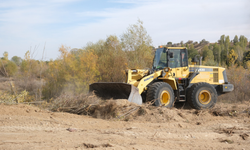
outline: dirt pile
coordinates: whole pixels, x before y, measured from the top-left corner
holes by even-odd
[[[185,103],[178,104],[174,107],[170,109],[163,107],[156,107],[146,103],[142,105],[138,105],[130,102],[124,99],[116,100],[101,100],[96,97],[91,97],[91,99],[87,98],[73,105],[68,102],[68,105],[71,105],[73,107],[58,107],[55,111],[60,111],[72,113],[80,115],[87,115],[96,118],[106,119],[111,120],[134,121],[151,122],[160,123],[172,121],[178,122],[191,123],[198,125],[206,122],[210,120],[214,120],[218,119],[218,116],[241,117],[250,117],[250,102],[245,102],[240,104],[236,104],[218,103],[213,109],[207,110],[199,110],[191,109],[187,106],[185,106]]]
[[[111,100],[94,104],[85,106],[90,106],[87,115],[83,113],[79,115],[62,112],[54,112],[36,107],[22,104],[16,105],[0,105],[0,149],[18,149],[95,149],[144,149],[148,150],[155,149],[226,149],[246,149],[250,147],[249,141],[250,129],[249,103],[232,104],[218,103],[214,109],[208,110],[199,110],[187,109],[184,107],[176,107],[169,109],[162,107],[156,107],[144,104],[142,107],[124,100],[117,101]],[[66,107],[58,107],[57,111],[64,108],[66,110]],[[68,107],[67,109],[77,111],[72,107]],[[66,100],[67,106],[70,106]]]

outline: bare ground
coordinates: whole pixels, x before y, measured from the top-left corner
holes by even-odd
[[[27,150],[32,149],[107,149],[141,149],[145,150],[162,149],[222,149],[233,149],[246,150],[250,148],[250,103],[230,104],[218,103],[214,109],[210,110],[203,110],[199,111],[191,109],[175,108],[169,109],[158,107],[138,106],[124,102],[117,104],[117,108],[121,110],[126,107],[127,112],[134,108],[139,108],[132,113],[127,115],[126,112],[115,111],[117,117],[106,119],[101,119],[103,114],[95,115],[96,119],[91,116],[73,114],[62,112],[52,112],[33,106],[20,104],[18,105],[8,105],[0,104],[0,149],[23,149]]]

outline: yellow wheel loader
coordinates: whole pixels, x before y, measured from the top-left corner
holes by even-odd
[[[104,99],[127,99],[131,102],[142,104],[141,102],[154,101],[154,105],[159,106],[172,107],[175,102],[182,102],[187,101],[192,108],[199,109],[205,109],[213,107],[217,100],[217,96],[234,90],[234,86],[228,82],[225,69],[221,67],[207,66],[202,66],[201,61],[196,58],[192,59],[192,64],[188,65],[188,55],[186,47],[161,47],[156,50],[152,69],[132,69],[126,70],[126,83],[94,83],[89,86],[89,91]]]

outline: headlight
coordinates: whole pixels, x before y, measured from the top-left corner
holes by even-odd
[[[164,71],[167,72],[169,71],[169,68],[165,68]]]

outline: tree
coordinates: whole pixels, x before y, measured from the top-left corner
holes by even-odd
[[[245,51],[248,41],[248,40],[245,36],[241,35],[239,39],[239,43],[240,45],[243,49]]]
[[[213,51],[209,49],[207,52],[207,57],[206,55],[205,59],[210,60],[214,60],[214,58]]]
[[[236,60],[237,60],[238,56],[233,49],[231,49],[228,56],[228,61],[229,65],[234,65]]]
[[[245,64],[245,68],[250,69],[250,61],[246,61]]]
[[[208,47],[210,50],[213,50],[213,44],[209,44]]]
[[[28,81],[31,77],[35,78],[39,76],[40,72],[39,61],[35,60],[36,59],[31,59],[30,52],[31,51],[27,51],[25,54],[24,58],[21,63],[20,65],[20,69],[23,77],[25,77]]]
[[[221,35],[219,42],[220,45],[224,45],[225,37],[225,35]]]
[[[203,41],[200,41],[201,46],[203,44],[206,45],[204,44],[209,44],[209,42],[204,39],[201,40]]]
[[[214,58],[213,51],[209,49],[207,45],[205,45],[202,49],[203,60],[210,59],[210,60],[214,60]]]
[[[87,92],[89,84],[93,83],[94,82],[98,81],[98,78],[95,77],[99,76],[98,63],[98,57],[94,52],[93,50],[82,50],[80,54],[79,55],[79,61],[74,65],[77,65],[77,70],[76,75],[78,79],[77,81],[78,85],[78,91],[79,93],[83,92]]]
[[[167,45],[169,47],[171,47],[173,45],[172,42],[168,42]]]
[[[207,45],[206,45],[202,48],[202,52],[204,63],[204,65],[207,65],[212,66],[217,64],[214,62],[214,58],[213,51],[209,49]]]
[[[105,82],[124,82],[125,80],[125,71],[127,67],[127,60],[125,52],[122,49],[120,42],[116,36],[112,36],[111,34],[106,40],[103,47],[102,48],[102,54],[98,59],[99,68],[100,76],[100,81]]]
[[[244,53],[244,49],[238,44],[233,47],[233,48],[235,52],[238,56],[238,62],[243,62],[244,64],[243,59],[244,55],[243,57]]]
[[[239,41],[239,39],[237,35],[235,35],[233,42],[235,46],[238,45]]]
[[[3,54],[3,58],[4,60],[8,60],[8,52],[5,51]]]
[[[248,51],[244,53],[243,62],[243,63],[246,69],[247,67],[249,70],[250,64],[249,66],[250,58],[250,51]]]
[[[8,74],[8,76],[14,76],[17,71],[17,66],[14,62],[10,61],[8,61],[5,66],[5,69]]]
[[[152,40],[150,36],[148,35],[146,30],[143,26],[143,23],[140,19],[139,21],[138,19],[137,24],[131,25],[128,27],[126,32],[122,34],[121,39],[122,48],[126,53],[129,61],[127,62],[129,63],[128,66],[130,68],[144,68],[149,67],[151,68],[153,57],[152,52],[152,48],[151,43],[152,45]]]
[[[97,54],[99,58],[102,54],[102,53],[105,41],[103,40],[99,40],[98,42],[94,43],[91,42],[87,43],[86,47],[85,47],[82,49],[89,50],[93,50],[95,54]]]
[[[250,60],[250,51],[248,51],[244,53],[244,57],[243,60],[246,61]]]
[[[17,67],[15,63],[9,60],[8,59],[8,52],[4,52],[3,55],[2,59],[0,61],[0,74],[2,74],[2,75],[7,77],[12,76],[17,72]]]
[[[229,49],[230,44],[230,40],[229,36],[226,36],[225,41],[224,45],[225,43],[225,49],[227,57],[228,57]]]
[[[126,52],[122,50],[122,48],[121,43],[117,37],[118,36],[111,35],[109,36],[108,36],[106,40],[100,40],[96,43],[88,43],[86,47],[84,48],[87,50],[93,50],[93,51],[98,57],[98,70],[100,73],[97,78],[99,82],[124,82],[125,78],[125,69],[126,71],[128,65],[128,61]]]
[[[225,63],[227,60],[227,53],[225,47],[225,35],[221,35],[220,40],[218,42],[220,45],[221,50],[220,59],[221,65],[225,64]]]
[[[22,61],[22,58],[17,56],[13,56],[11,59],[11,61],[12,61],[18,66],[20,66]]]
[[[188,58],[192,58],[191,59],[195,57],[197,54],[198,56],[198,51],[195,49],[193,44],[190,44],[190,48],[186,49],[188,50]]]
[[[185,43],[188,44],[192,44],[194,42],[191,40],[189,40]]]
[[[184,48],[184,44],[183,41],[180,42],[182,48],[183,46]]]
[[[82,49],[74,48],[70,50],[70,53],[76,57],[76,59],[79,59],[79,57],[83,51]]]
[[[219,65],[221,64],[220,59],[221,61],[220,57],[221,53],[221,48],[216,42],[213,47],[213,51],[214,59]]]
[[[89,84],[97,81],[99,79],[95,78],[99,75],[98,67],[97,69],[98,61],[98,56],[93,52],[95,51],[91,50],[73,49],[73,51],[70,50],[70,47],[67,47],[63,45],[59,48],[59,51],[61,55],[55,61],[51,60],[48,65],[50,65],[49,66],[45,80],[47,81],[45,86],[44,87],[43,91],[43,95],[47,98],[55,97],[60,95],[62,92],[66,92],[72,94],[77,94],[84,93],[88,92],[88,88]],[[78,53],[73,53],[75,52],[80,52]]]

